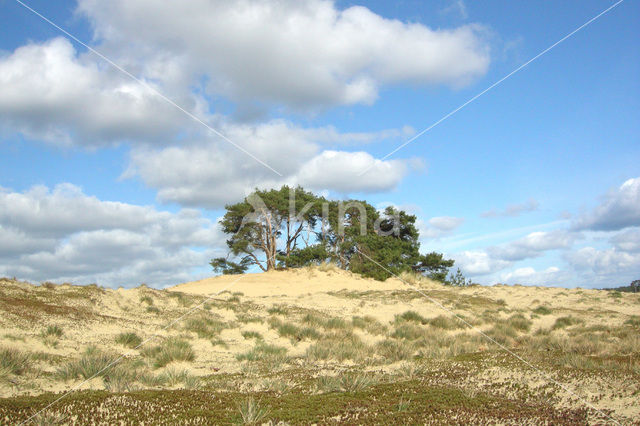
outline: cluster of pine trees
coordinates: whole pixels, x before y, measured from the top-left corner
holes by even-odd
[[[455,264],[453,260],[445,259],[441,253],[433,252],[426,254],[419,253],[419,233],[415,224],[417,217],[389,206],[382,212],[363,200],[333,201],[296,187],[284,186],[280,189],[257,190],[241,202],[226,206],[226,212],[221,222],[222,229],[228,236],[229,257],[212,259],[211,265],[216,272],[226,274],[242,273],[254,265],[264,271],[332,262],[344,269],[380,280],[405,272],[419,273],[445,283],[449,269]]]

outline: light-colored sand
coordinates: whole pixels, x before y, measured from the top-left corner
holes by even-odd
[[[253,348],[256,341],[243,337],[242,332],[253,331],[260,333],[266,342],[287,348],[289,356],[303,358],[310,341],[293,342],[281,336],[267,321],[272,315],[268,308],[280,305],[291,307],[292,315],[280,315],[281,320],[300,321],[298,312],[316,312],[350,321],[353,316],[372,316],[391,330],[396,316],[412,309],[427,319],[455,313],[476,321],[480,330],[487,331],[493,324],[480,318],[489,311],[500,319],[521,312],[533,321],[531,331],[551,328],[558,317],[569,316],[580,318],[585,326],[600,325],[619,327],[632,315],[640,315],[640,300],[637,295],[617,299],[609,292],[594,290],[509,286],[454,288],[424,280],[412,285],[397,279],[380,282],[335,269],[304,268],[299,270],[215,277],[177,285],[164,291],[145,288],[109,290],[90,289],[74,286],[60,286],[50,289],[17,282],[0,284],[0,346],[59,357],[57,364],[77,358],[88,345],[95,345],[112,353],[138,355],[138,350],[130,350],[115,343],[116,336],[123,332],[136,332],[143,340],[155,334],[188,338],[196,354],[195,362],[183,364],[195,375],[204,376],[216,373],[238,373],[242,367],[236,356]],[[212,315],[234,325],[221,331],[217,337],[227,346],[212,345],[211,339],[198,337],[196,333],[185,330],[181,321],[166,330],[167,324],[183,315],[198,315],[199,312]],[[71,389],[75,382],[62,382],[49,375],[42,374],[36,377],[16,377],[16,385],[0,386],[0,397]],[[542,386],[541,376],[523,370],[516,360],[516,370],[503,370],[497,367],[478,374],[478,385],[515,381],[526,383],[532,387]],[[640,413],[635,395],[624,395],[625,383],[617,383],[602,399],[607,405],[593,399],[598,407],[611,408],[629,417]],[[49,325],[59,325],[65,332],[55,347],[44,345],[41,333]],[[356,332],[369,346],[388,336],[384,334],[369,334],[357,328]],[[206,310],[189,311],[210,296],[214,303]],[[38,360],[37,366],[42,372],[54,373],[57,367]],[[92,380],[81,388],[103,389],[102,380]],[[533,310],[540,305],[552,309],[549,315],[534,315]],[[257,323],[241,321],[242,314],[261,318]],[[13,299],[26,303],[37,299],[39,304],[17,307]],[[602,383],[591,381],[587,390],[591,393]],[[246,304],[248,310],[234,309],[233,303]],[[229,302],[231,294],[236,294],[240,302]],[[575,389],[580,389],[580,382],[566,383]],[[149,297],[154,311],[149,311],[145,297]],[[179,292],[188,294],[183,301]]]
[[[373,290],[380,291],[407,289],[407,285],[396,279],[392,279],[382,282],[363,278],[358,275],[343,271],[332,270],[325,272],[312,269],[302,269],[290,271],[272,271],[265,273],[255,273],[239,275],[225,275],[182,284],[169,288],[168,291],[179,291],[192,294],[211,295],[227,290],[231,292],[242,292],[245,296],[254,297],[261,297],[265,296],[274,297],[280,296],[292,297],[309,294],[337,292],[341,290],[356,291],[360,292]]]

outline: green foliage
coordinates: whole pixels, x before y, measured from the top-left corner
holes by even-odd
[[[50,336],[61,337],[63,334],[63,329],[56,325],[50,325],[43,331],[42,335],[45,336]]]
[[[31,362],[29,355],[14,349],[2,348],[4,349],[0,349],[0,377],[10,374],[19,375],[23,374],[30,368]]]
[[[221,257],[213,259],[210,264],[216,272],[226,274],[244,273],[250,266],[255,265],[265,271],[280,267],[299,267],[333,262],[343,269],[379,280],[384,280],[394,275],[411,272],[425,274],[432,279],[444,282],[450,267],[454,264],[454,260],[444,259],[442,254],[434,252],[424,255],[420,253],[419,233],[415,223],[417,217],[388,206],[382,213],[364,200],[328,201],[302,189],[284,186],[277,190],[257,190],[241,202],[226,206],[226,212],[221,223],[223,231],[231,237],[226,241],[231,255],[241,258],[239,264]],[[466,281],[457,277],[457,285],[468,285]],[[316,226],[322,220],[321,230]]]
[[[103,377],[107,374],[109,369],[115,366],[118,362],[118,356],[103,352],[94,347],[88,347],[80,359],[70,361],[59,367],[56,373],[61,379],[66,380],[81,378],[86,380],[95,377]]]
[[[445,283],[445,284],[454,286],[463,287],[468,286],[473,284],[472,280],[467,280],[464,276],[459,268],[458,268],[454,276],[453,273],[450,278]]]
[[[583,321],[577,318],[570,316],[566,316],[564,317],[557,318],[557,319],[552,328],[555,330],[556,329],[564,328],[570,326],[577,324],[584,322]]]
[[[230,261],[223,257],[219,257],[211,260],[210,264],[216,273],[221,273],[226,275],[239,274],[245,273],[248,269],[252,262],[249,257],[245,257],[241,259],[238,263]]]
[[[157,368],[163,367],[173,361],[193,361],[195,358],[195,354],[189,343],[183,340],[173,337],[171,337],[162,342],[160,345],[146,348],[142,351],[142,355],[150,359],[154,367]]]
[[[142,340],[137,334],[132,332],[126,333],[120,333],[116,338],[116,342],[130,348],[135,348],[141,344]]]
[[[533,312],[540,315],[548,315],[552,313],[552,311],[550,308],[541,305],[534,309]]]

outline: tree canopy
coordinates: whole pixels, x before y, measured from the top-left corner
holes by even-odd
[[[454,262],[435,252],[420,254],[419,232],[415,224],[417,217],[392,207],[380,211],[364,200],[331,201],[298,187],[283,186],[279,189],[257,190],[241,202],[225,206],[226,212],[221,222],[222,229],[229,237],[227,244],[233,261],[226,258],[215,258],[210,263],[216,272],[227,274],[243,273],[254,265],[264,271],[280,268],[292,268],[332,261],[341,268],[380,280],[405,272],[413,271],[444,282]]]

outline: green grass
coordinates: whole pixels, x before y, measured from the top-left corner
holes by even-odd
[[[203,314],[199,316],[187,318],[184,322],[183,327],[185,330],[193,332],[197,334],[199,338],[203,338],[210,339],[219,334],[224,329],[230,327],[227,323],[211,316],[211,314]]]
[[[289,313],[289,309],[284,305],[276,305],[266,310],[268,313],[274,315],[278,314],[281,315],[285,315],[285,316]]]
[[[552,313],[552,311],[550,308],[541,305],[534,309],[533,312],[540,315],[548,315]]]
[[[352,326],[355,328],[359,328],[365,330],[370,334],[379,335],[386,333],[388,329],[386,326],[381,323],[375,318],[366,314],[364,317],[356,316],[352,316]]]
[[[631,316],[631,317],[624,322],[624,324],[629,325],[633,327],[640,327],[640,316],[634,315]]]
[[[236,358],[239,361],[264,362],[274,365],[279,365],[286,361],[287,357],[287,349],[276,345],[268,344],[259,341],[252,349],[245,353],[237,355]]]
[[[56,325],[49,325],[42,333],[42,337],[51,336],[60,337],[64,334],[62,328]]]
[[[28,371],[31,367],[32,361],[29,355],[19,350],[6,348],[2,348],[0,351],[0,377],[5,377],[9,375],[21,375]]]
[[[311,361],[322,360],[336,360],[340,361],[351,360],[358,362],[364,360],[370,353],[369,348],[363,343],[359,337],[351,333],[343,333],[341,334],[330,334],[307,348],[305,355],[307,359]]]
[[[154,306],[147,306],[145,310],[149,313],[154,313],[156,314],[160,312],[160,309]]]
[[[428,321],[430,326],[446,330],[452,330],[466,327],[462,321],[453,316],[449,317],[447,316],[441,315]]]
[[[396,325],[391,337],[399,339],[411,340],[415,340],[420,338],[425,335],[425,329],[422,327],[414,324],[406,323],[401,323]]]
[[[577,318],[570,316],[564,316],[566,317],[561,317],[557,318],[552,328],[554,330],[568,327],[574,325],[583,323],[584,321],[578,318]]]
[[[251,397],[244,400],[238,404],[238,411],[242,420],[242,424],[256,424],[260,423],[269,414],[269,410],[263,407],[252,397]]]
[[[401,320],[419,323],[420,324],[426,324],[430,321],[418,313],[410,310],[403,313],[404,314],[398,315],[396,316],[396,320]]]
[[[338,376],[322,376],[317,379],[316,387],[318,391],[325,393],[334,392],[360,392],[376,383],[376,380],[372,376],[364,374],[356,374],[350,373]]]
[[[135,333],[131,332],[123,332],[116,336],[116,343],[117,343],[130,348],[136,348],[142,343],[142,339]]]
[[[114,354],[109,354],[101,351],[94,347],[88,347],[85,351],[81,358],[67,362],[59,367],[56,372],[57,377],[63,380],[73,380],[78,378],[87,379],[94,377],[102,377],[106,375],[110,367],[115,366],[118,356]]]
[[[306,339],[317,339],[321,337],[321,334],[314,328],[309,326],[301,327],[289,322],[282,322],[276,319],[270,321],[271,325],[276,328],[280,336],[290,338],[293,342],[297,342]]]
[[[385,339],[375,344],[374,349],[376,353],[382,357],[388,363],[395,362],[412,358],[414,348],[412,344],[404,341],[400,341],[392,339]]]
[[[152,297],[148,295],[146,295],[141,297],[140,298],[140,302],[145,303],[150,306],[154,304],[154,301]]]
[[[531,329],[532,322],[526,318],[521,314],[515,314],[507,319],[507,324],[517,330],[521,332],[527,332]]]
[[[263,336],[258,332],[254,331],[244,331],[240,334],[242,335],[244,339],[250,339],[263,340]]]
[[[152,364],[155,368],[163,367],[174,361],[193,361],[195,358],[195,353],[189,343],[184,340],[174,337],[170,337],[157,346],[148,347],[142,350],[142,355],[150,360]]]

